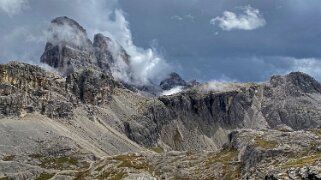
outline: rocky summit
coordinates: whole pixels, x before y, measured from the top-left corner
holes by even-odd
[[[58,17],[52,21],[49,29],[51,33],[40,61],[52,67],[54,71],[50,72],[35,65],[17,62],[0,65],[0,145],[0,179],[321,179],[321,84],[309,75],[297,71],[283,76],[274,76],[266,83],[208,83],[186,82],[176,73],[172,73],[158,85],[150,85],[142,88],[122,81],[113,76],[115,72],[126,73],[130,78],[131,57],[122,46],[112,39],[101,34],[95,35],[93,42],[87,37],[86,30],[74,20],[67,17]],[[161,96],[155,92],[163,90],[169,90],[178,86],[183,87],[181,92],[175,94]]]
[[[107,37],[106,37],[101,34],[96,34],[93,43],[88,37],[85,29],[74,20],[67,17],[59,17],[52,20],[49,30],[48,42],[46,44],[45,51],[41,57],[40,61],[56,69],[64,76],[68,75],[73,72],[83,69],[91,69],[103,72],[106,74],[111,75],[112,68],[121,63],[126,65],[121,70],[129,68],[128,66],[129,62],[129,56],[121,45]],[[128,73],[127,71],[122,73]]]

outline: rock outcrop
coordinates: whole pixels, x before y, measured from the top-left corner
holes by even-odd
[[[96,72],[92,70],[83,70],[85,71],[77,72],[68,75],[66,79],[66,89],[70,91],[73,95],[83,103],[88,104],[96,105],[107,104],[110,99],[114,89],[119,84],[115,82],[112,78],[104,73],[98,72]]]
[[[27,64],[23,63],[13,62],[5,65],[0,65],[0,91],[1,95],[0,106],[0,114],[4,116],[18,115],[23,116],[28,113],[39,112],[51,118],[71,118],[73,115],[73,109],[82,103],[96,105],[107,104],[111,97],[113,90],[118,84],[109,76],[103,73],[90,70],[79,71],[68,75],[66,79],[60,76],[46,71],[37,66]]]
[[[32,113],[36,111],[46,115],[52,118],[70,118],[73,114],[73,105],[69,101],[69,94],[64,91],[65,84],[63,78],[46,71],[36,66],[22,63],[13,62],[6,65],[0,65],[0,72],[1,76],[0,83],[1,92],[0,109],[1,116],[7,116],[16,115],[23,116],[27,113]]]
[[[320,109],[318,105],[320,102],[320,84],[316,80],[309,76],[303,73],[295,72],[296,73],[291,73],[285,76],[274,76],[267,84],[263,85],[263,91],[262,112],[270,126],[272,128],[276,127],[279,124],[285,124],[296,130],[301,129],[320,126]]]

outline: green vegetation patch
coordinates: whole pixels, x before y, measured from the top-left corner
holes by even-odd
[[[260,137],[256,137],[255,140],[255,144],[258,148],[259,147],[267,149],[272,149],[278,147],[278,143],[274,141],[268,141]]]
[[[321,129],[310,129],[310,131],[318,136],[321,136]]]
[[[240,179],[241,177],[242,170],[241,165],[241,163],[238,163],[233,166],[232,165],[228,166],[225,165],[223,168],[223,174],[225,174],[225,175],[224,179],[229,180]]]
[[[121,155],[114,157],[114,159],[120,161],[120,165],[119,163],[118,168],[124,167],[136,169],[149,169],[149,165],[145,158],[141,156],[136,156],[132,155],[128,154],[130,155]]]
[[[51,178],[56,174],[52,173],[48,173],[44,172],[42,173],[38,176],[37,176],[36,180],[47,180]]]
[[[208,157],[208,163],[206,164],[211,164],[219,162],[223,163],[227,163],[233,160],[237,157],[238,153],[239,152],[235,149],[233,148],[229,148],[231,149],[227,149],[222,151],[221,152],[214,155]]]
[[[240,178],[241,174],[241,164],[238,162],[232,162],[237,158],[239,151],[233,148],[229,148],[222,151],[221,152],[214,155],[210,155],[208,158],[205,169],[206,167],[208,170],[209,166],[210,166],[216,163],[221,163],[223,166],[223,172],[222,177],[229,180],[236,179]]]
[[[302,167],[307,165],[311,165],[315,163],[317,161],[321,161],[321,154],[319,153],[317,154],[313,154],[308,156],[304,156],[304,157],[294,159],[289,161],[285,164],[285,168],[296,167]]]
[[[40,166],[44,168],[62,169],[67,168],[71,166],[76,166],[78,163],[78,159],[74,157],[50,157],[48,158],[44,158],[41,160],[41,164]]]
[[[52,157],[44,157],[43,155],[39,154],[32,154],[28,156],[35,159],[38,159],[40,162],[40,166],[43,168],[50,169],[60,169],[58,170],[67,169],[72,169],[72,166],[79,166],[82,168],[89,167],[89,164],[86,162],[79,162],[78,158],[74,156],[70,156]]]
[[[153,151],[160,154],[163,154],[165,151],[162,146],[158,145],[158,146],[152,148]]]
[[[104,169],[107,165],[100,165],[96,170],[95,168],[96,173],[98,171],[99,175],[94,178],[99,179],[106,179],[106,178],[114,180],[122,179],[128,176],[128,171],[138,170],[141,171],[148,172],[152,174],[154,169],[152,168],[145,157],[141,155],[129,154],[123,154],[125,155],[120,155],[112,157],[109,160],[113,163],[117,163],[116,166],[118,168],[111,168],[113,169],[108,168]]]
[[[9,156],[4,156],[2,160],[5,161],[13,161],[15,159],[15,155],[7,155]]]
[[[106,165],[102,165],[102,166],[96,168],[95,171],[96,171],[100,172],[105,166]]]
[[[81,180],[85,179],[85,177],[89,176],[90,173],[89,170],[84,170],[86,171],[80,171],[75,174],[75,176],[74,180]]]

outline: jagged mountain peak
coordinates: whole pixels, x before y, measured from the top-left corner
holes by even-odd
[[[120,61],[124,61],[128,66],[129,62],[129,56],[125,50],[118,44],[109,38],[101,34],[96,34],[94,38],[94,44],[87,36],[86,31],[79,23],[72,19],[65,16],[58,17],[52,20],[49,30],[49,34],[48,41],[46,45],[45,51],[41,57],[41,62],[47,64],[56,69],[64,75],[67,75],[75,71],[86,69],[92,69],[103,72],[111,76],[113,71],[117,71],[118,66],[114,65]]]
[[[88,38],[85,29],[78,23],[74,20],[64,16],[53,19],[49,31],[50,36],[49,36],[44,53],[41,57],[41,62],[46,64],[58,70],[61,74],[65,76],[76,71],[81,71],[88,68],[105,73],[115,78],[115,80],[121,81],[128,86],[133,86],[130,88],[139,89],[148,92],[148,94],[160,94],[161,89],[159,85],[149,84],[150,85],[130,83],[133,79],[133,75],[131,71],[131,57],[123,46],[115,40],[100,33],[94,35],[93,44]],[[189,84],[184,81],[177,73],[170,74],[168,79],[164,80],[161,84],[167,90],[177,86],[187,87]]]
[[[127,73],[129,66],[128,68],[130,61],[130,57],[127,53],[125,49],[117,42],[108,37],[107,37],[100,33],[97,34],[96,35],[95,33],[93,46],[95,50],[95,55],[97,59],[98,63],[98,65],[102,68],[107,68],[112,70],[110,71],[123,71],[123,73]],[[123,68],[125,69],[120,69]]]
[[[52,20],[48,30],[48,36],[47,41],[53,46],[54,46],[58,45],[63,46],[67,45],[79,50],[84,50],[89,51],[92,47],[92,43],[90,39],[88,38],[86,30],[76,21],[72,19],[65,16],[61,16],[63,17],[58,17]]]
[[[301,72],[292,72],[288,74],[283,76],[280,75],[272,76],[269,82],[273,87],[281,86],[285,88],[287,94],[296,95],[302,95],[302,93],[320,93],[321,91],[321,85],[319,82],[309,75],[305,73]]]
[[[303,87],[310,88],[308,87],[315,88],[321,89],[320,87],[320,83],[315,79],[311,76],[305,73],[301,72],[291,72],[285,77],[289,80],[295,85],[299,86],[303,88]]]
[[[45,50],[41,57],[40,61],[54,68],[63,75],[67,75],[75,71],[80,70],[87,68],[98,69],[95,64],[97,63],[95,57],[93,48],[92,43],[88,37],[87,38],[86,30],[76,22],[76,21],[65,16],[59,17],[52,20],[51,24],[48,30],[48,36],[46,45]]]
[[[180,75],[174,72],[173,72],[169,74],[167,78],[162,81],[161,81],[160,85],[163,90],[169,90],[177,86],[182,86],[184,87],[188,85],[188,83],[184,80],[182,79]]]
[[[86,33],[86,31],[78,22],[73,19],[66,16],[62,16],[54,18],[51,22],[53,24],[62,25],[66,25],[66,24],[74,28],[79,30],[84,33]]]
[[[94,46],[97,47],[103,48],[107,48],[109,43],[112,42],[111,38],[108,37],[103,35],[104,34],[99,33],[97,34],[95,34],[94,39]]]

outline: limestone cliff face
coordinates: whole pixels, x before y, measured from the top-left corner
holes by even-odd
[[[40,112],[54,118],[57,117],[67,118],[72,116],[72,104],[68,102],[68,94],[64,90],[64,84],[63,79],[36,66],[20,63],[13,62],[6,65],[0,65],[1,81],[1,115],[22,115],[36,111]]]
[[[283,76],[273,76],[269,82],[261,84],[244,84],[239,87],[225,90],[221,92],[213,91],[203,92],[201,87],[192,89],[172,96],[163,96],[146,106],[144,113],[147,115],[142,115],[134,121],[130,121],[126,125],[128,137],[141,144],[149,146],[157,142],[162,142],[176,150],[205,149],[214,150],[219,148],[228,141],[227,134],[232,130],[241,128],[262,129],[276,128],[282,126],[287,126],[296,130],[300,130],[321,126],[321,110],[319,105],[321,101],[320,84],[311,77],[303,73],[296,72]]]
[[[251,114],[254,100],[256,86],[245,88],[241,90],[234,90],[226,92],[213,92],[203,93],[195,89],[184,92],[176,95],[168,96],[163,96],[153,100],[146,104],[142,114],[126,123],[127,134],[129,138],[145,146],[152,146],[156,143],[164,143],[171,148],[177,150],[199,150],[203,149],[212,150],[216,150],[222,147],[228,140],[228,134],[231,130],[244,127],[256,127],[267,128],[260,121],[255,119],[257,116]]]
[[[81,103],[96,105],[106,104],[110,98],[113,90],[117,83],[114,82],[108,75],[98,72],[87,70],[70,74],[67,78],[64,78],[44,70],[37,66],[21,63],[13,62],[5,65],[0,65],[0,88],[1,98],[0,102],[1,106],[0,111],[1,115],[9,116],[12,115],[24,115],[28,113],[39,112],[52,118],[71,118],[73,115],[73,109]]]
[[[103,104],[107,104],[110,99],[114,89],[116,85],[118,85],[111,77],[103,73],[90,70],[85,70],[81,72],[76,72],[71,74],[67,76],[66,81],[66,89],[68,89],[71,93],[75,95],[77,99],[86,104],[99,105]]]

